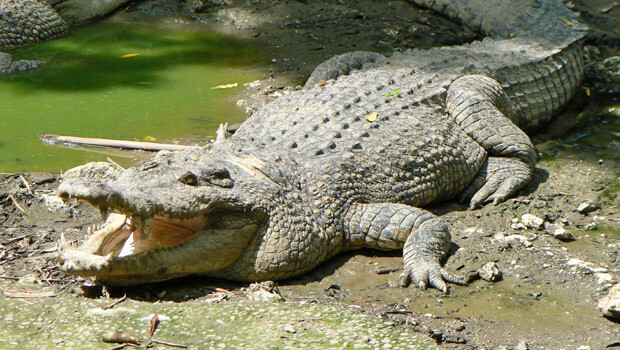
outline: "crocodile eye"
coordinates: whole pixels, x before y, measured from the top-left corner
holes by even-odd
[[[187,172],[180,176],[178,179],[179,182],[192,186],[194,186],[198,185],[198,179],[196,175],[192,172],[191,171],[187,171]]]

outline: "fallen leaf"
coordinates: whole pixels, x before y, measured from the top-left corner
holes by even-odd
[[[392,91],[385,95],[386,97],[390,97],[395,95],[401,92],[401,89],[399,89]]]
[[[591,96],[591,92],[589,87],[587,88],[586,89],[586,94],[587,96]]]
[[[233,88],[238,86],[238,83],[231,83],[233,84],[228,84],[220,85],[213,87],[210,88],[212,89],[224,89]]]
[[[157,138],[153,136],[146,136],[142,139],[144,139],[144,141],[148,141],[150,142],[157,141]]]
[[[567,24],[571,26],[576,26],[579,24],[576,22],[574,22],[567,19],[561,17],[560,19]]]
[[[39,290],[25,289],[20,291],[12,290],[3,290],[3,292],[7,298],[39,298],[50,297],[54,297],[57,295],[53,291],[45,290]]]
[[[132,335],[119,330],[109,332],[102,335],[102,341],[108,343],[118,343],[120,344],[125,343],[136,344],[136,345],[140,344],[138,338]]]
[[[142,54],[140,53],[129,53],[131,54],[126,54],[119,57],[121,58],[128,58],[138,56]]]
[[[160,323],[158,315],[154,315],[151,319],[150,324],[150,336],[152,337],[156,330],[159,323]]]
[[[376,112],[374,112],[370,114],[366,117],[367,122],[368,121],[369,122],[373,122],[377,119],[378,115],[378,113]]]

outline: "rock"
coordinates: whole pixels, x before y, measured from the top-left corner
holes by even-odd
[[[608,294],[600,300],[598,304],[598,308],[603,312],[603,316],[612,319],[616,320],[620,320],[620,284],[617,284],[613,287],[612,287]]]
[[[571,232],[565,229],[562,225],[558,224],[547,224],[549,223],[545,224],[545,228],[548,234],[552,235],[556,238],[563,241],[569,241],[574,239],[574,237]]]
[[[607,273],[596,273],[594,274],[597,279],[597,283],[603,285],[608,283],[612,281],[613,277],[611,274]]]
[[[288,333],[296,333],[296,331],[293,326],[294,325],[288,324],[287,323],[284,327],[284,331]]]
[[[607,273],[609,269],[602,267],[598,266],[593,263],[589,262],[586,262],[579,259],[573,258],[569,258],[566,263],[567,265],[577,267],[587,271],[587,272],[594,273]]]
[[[516,230],[525,230],[526,228],[526,227],[523,223],[519,222],[519,220],[520,219],[516,218],[514,219],[513,219],[511,224],[510,227],[511,229]]]
[[[582,214],[586,214],[601,208],[599,206],[593,203],[588,201],[584,201],[577,207],[576,211]]]
[[[530,214],[523,214],[521,218],[521,222],[527,227],[531,229],[541,230],[544,226],[545,221],[542,219],[534,215]]]
[[[501,279],[502,273],[496,263],[492,261],[490,261],[481,267],[478,272],[479,272],[480,279],[481,278],[486,281],[491,282],[495,282]]]
[[[517,242],[521,243],[524,247],[528,248],[533,246],[533,243],[528,240],[528,238],[523,235],[519,234],[507,235],[503,232],[499,232],[494,235],[493,239],[501,242],[505,242],[509,244],[511,244],[515,242]]]
[[[515,349],[516,350],[529,350],[529,346],[527,342],[524,340],[520,340],[518,344]]]
[[[595,221],[584,226],[585,230],[590,231],[596,230],[598,229],[598,225]]]
[[[266,281],[264,282],[253,283],[247,288],[246,293],[247,297],[251,300],[264,301],[285,301],[281,294],[276,284],[272,281]]]

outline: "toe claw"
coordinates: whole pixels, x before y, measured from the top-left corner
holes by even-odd
[[[411,277],[409,273],[404,272],[402,273],[401,274],[399,280],[399,285],[404,288],[408,287],[411,283]]]

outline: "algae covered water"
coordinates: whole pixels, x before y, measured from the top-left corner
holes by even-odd
[[[243,84],[257,79],[260,74],[258,53],[242,41],[207,31],[204,26],[169,23],[145,23],[135,24],[113,23],[109,20],[90,25],[73,28],[67,37],[10,52],[17,58],[41,59],[49,62],[38,70],[0,78],[0,172],[35,171],[58,172],[89,161],[104,160],[111,154],[100,148],[98,152],[75,148],[65,148],[45,145],[40,140],[40,135],[45,133],[78,136],[134,140],[163,141],[179,138],[205,139],[214,133],[220,123],[233,123],[242,121],[244,117],[229,96],[243,88]]]

